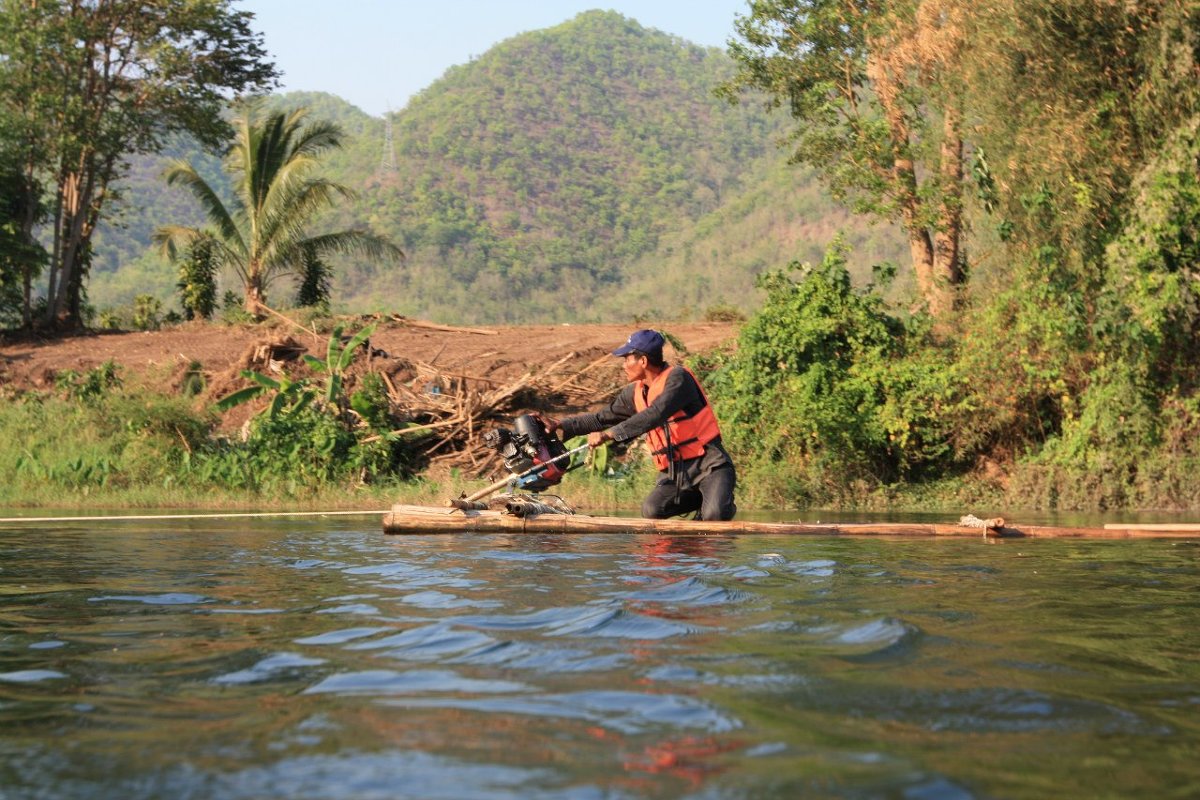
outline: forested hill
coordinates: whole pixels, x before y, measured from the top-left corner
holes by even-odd
[[[616,319],[753,303],[755,274],[794,259],[815,259],[839,228],[847,228],[861,268],[898,252],[895,236],[852,222],[775,146],[788,124],[784,115],[767,115],[758,104],[729,105],[712,94],[734,67],[722,50],[702,48],[611,12],[592,11],[550,29],[526,33],[502,42],[477,59],[451,69],[393,116],[394,156],[384,148],[384,124],[327,95],[288,95],[273,101],[308,105],[320,116],[338,120],[350,135],[347,149],[329,159],[329,175],[360,190],[360,197],[335,212],[329,224],[362,224],[395,240],[410,256],[401,266],[343,262],[335,283],[335,304],[350,310],[381,309],[457,322],[511,322]],[[161,270],[160,286],[170,287],[170,273],[153,254],[139,256],[125,243],[121,267],[105,277],[104,244],[120,245],[118,231],[109,231],[98,245],[93,302],[124,300],[107,289],[148,283],[132,275]],[[142,180],[127,192],[135,217],[156,215],[151,209],[176,208],[179,201],[138,203],[166,190]],[[285,291],[276,287],[272,300],[283,303]],[[127,232],[145,231],[146,225],[130,224]]]

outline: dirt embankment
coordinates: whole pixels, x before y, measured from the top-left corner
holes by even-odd
[[[533,398],[566,413],[598,405],[624,382],[618,359],[608,355],[636,326],[623,324],[497,326],[474,328],[447,326],[401,318],[383,320],[355,361],[351,374],[372,371],[386,377],[395,407],[404,407],[407,424],[425,424],[447,434],[442,450],[463,450],[463,437],[473,439],[484,419],[527,410]],[[10,391],[53,389],[57,378],[68,370],[83,374],[110,360],[121,367],[120,376],[126,383],[141,383],[164,394],[178,393],[189,371],[201,373],[204,387],[200,401],[213,401],[248,384],[239,374],[245,368],[318,379],[300,358],[305,352],[324,359],[329,335],[303,331],[294,326],[233,326],[203,323],[190,323],[155,332],[99,332],[62,338],[0,338],[0,396]],[[706,352],[733,342],[738,332],[736,323],[647,323],[679,341],[688,353]],[[254,409],[244,405],[225,415],[221,423],[224,429],[239,428]],[[345,333],[354,333],[373,320],[350,320]],[[668,344],[667,361],[678,360],[679,354]]]
[[[260,343],[289,337],[313,355],[324,358],[328,336],[282,327],[231,326],[203,323],[190,323],[155,332],[99,332],[60,338],[0,338],[0,386],[22,389],[45,389],[53,386],[56,375],[68,369],[83,373],[109,360],[121,366],[127,375],[146,376],[150,381],[197,361],[212,384],[235,369],[251,348]],[[584,366],[620,345],[635,326],[623,324],[496,326],[473,328],[439,327],[418,321],[384,321],[371,338],[371,347],[390,356],[422,361],[448,372],[458,371],[504,382],[574,353],[570,360]],[[708,351],[736,337],[737,327],[732,323],[647,323],[643,325],[660,329],[677,338],[691,353]],[[347,332],[354,332],[366,323],[349,323]],[[613,374],[617,375],[617,360],[613,359]],[[674,355],[668,345],[668,361]]]

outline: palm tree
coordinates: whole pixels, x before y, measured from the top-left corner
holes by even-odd
[[[312,174],[323,152],[341,147],[342,131],[335,123],[323,121],[305,123],[306,109],[272,113],[259,120],[249,108],[235,122],[235,139],[225,159],[225,170],[231,180],[233,197],[229,206],[187,161],[177,160],[166,171],[168,185],[184,185],[198,198],[210,222],[210,227],[163,226],[156,231],[155,238],[172,262],[200,244],[209,245],[216,266],[232,268],[243,282],[245,311],[259,318],[271,280],[282,275],[303,273],[306,264],[321,263],[321,257],[338,253],[357,253],[370,258],[403,259],[403,253],[388,241],[363,230],[349,230],[306,236],[306,228],[318,212],[332,206],[337,197],[354,197],[351,189]]]

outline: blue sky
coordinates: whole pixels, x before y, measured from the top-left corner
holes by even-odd
[[[523,32],[554,26],[588,9],[612,9],[643,24],[703,45],[723,47],[732,34],[735,15],[747,12],[746,0],[648,0],[576,2],[572,0],[515,1],[497,0],[244,0],[235,5],[256,15],[255,29],[263,33],[266,46],[283,72],[283,91],[323,91],[336,94],[376,117],[403,107],[410,96],[432,83],[453,65],[465,63],[500,41]]]

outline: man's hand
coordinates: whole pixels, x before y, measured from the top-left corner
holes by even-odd
[[[541,422],[548,435],[552,435],[561,427],[559,421],[550,417],[545,416],[538,414],[531,415],[536,419]]]
[[[590,447],[594,449],[613,439],[612,435],[607,431],[596,431],[588,434],[587,443]]]

